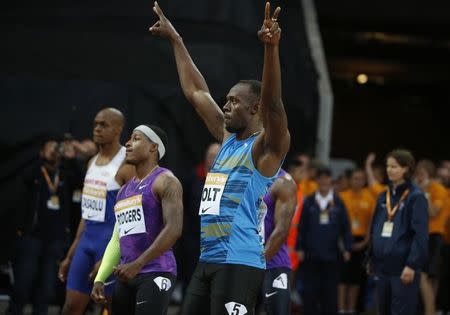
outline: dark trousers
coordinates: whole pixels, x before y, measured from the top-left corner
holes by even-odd
[[[112,315],[162,315],[167,314],[171,296],[176,283],[176,276],[170,273],[162,272],[151,272],[139,275],[127,282],[118,280],[114,289],[112,304]]]
[[[418,301],[420,300],[419,292],[420,286],[420,272],[416,272],[414,280],[411,284],[407,285],[403,284],[400,279],[400,276],[391,276],[380,274],[376,276],[376,289],[379,315],[413,315],[417,314]]]
[[[337,299],[339,275],[339,262],[337,261],[332,262],[312,261],[306,260],[301,266],[301,276],[303,280],[303,297],[304,315],[337,315]]]
[[[33,307],[33,315],[48,315],[48,305],[54,297],[57,278],[58,264],[64,253],[64,242],[60,240],[42,240],[32,236],[25,235],[21,237],[16,241],[15,256],[13,260],[14,283],[11,296],[10,307],[10,311],[12,315],[22,315],[24,305],[32,301]]]
[[[280,268],[267,269],[265,273],[262,290],[264,305],[267,315],[287,315],[291,314],[290,305],[290,287],[291,269],[284,267],[278,267]]]
[[[444,313],[450,311],[450,245],[444,245],[442,249],[442,260],[440,278],[438,293],[437,298],[437,309],[444,311]]]
[[[183,304],[181,315],[239,315],[244,314],[251,315],[255,315],[255,306],[257,297],[261,289],[264,275],[264,270],[243,265],[207,263],[199,262],[189,285]]]

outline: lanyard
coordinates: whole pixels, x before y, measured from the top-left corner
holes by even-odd
[[[387,191],[386,209],[387,207],[388,219],[391,222],[396,213],[399,208],[400,204],[405,200],[409,193],[409,189],[405,190],[397,204],[392,208],[390,192],[390,189],[387,190]]]
[[[60,181],[59,174],[59,173],[56,174],[54,178],[54,182],[52,182],[46,169],[44,166],[41,166],[41,170],[46,181],[49,189],[52,194],[56,194],[59,184],[59,179]]]

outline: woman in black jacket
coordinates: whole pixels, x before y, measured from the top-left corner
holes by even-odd
[[[428,222],[427,201],[422,191],[410,181],[414,168],[415,160],[410,152],[405,150],[395,150],[387,155],[386,164],[387,175],[390,181],[389,189],[378,197],[377,203],[371,228],[371,245],[369,251],[369,269],[375,273],[379,311],[380,315],[412,315],[416,313],[419,294],[420,273],[426,263],[428,238]]]

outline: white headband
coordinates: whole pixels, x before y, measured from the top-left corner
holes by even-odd
[[[165,147],[160,137],[149,127],[145,125],[140,125],[134,129],[133,132],[138,131],[142,132],[145,136],[147,136],[150,140],[158,145],[159,159],[162,159],[165,153]]]

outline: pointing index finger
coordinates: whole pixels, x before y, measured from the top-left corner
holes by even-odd
[[[164,14],[159,6],[158,2],[156,1],[155,0],[154,5],[155,12],[160,18],[165,16],[164,15]]]
[[[265,19],[268,20],[270,19],[270,2],[266,2],[265,9]]]

